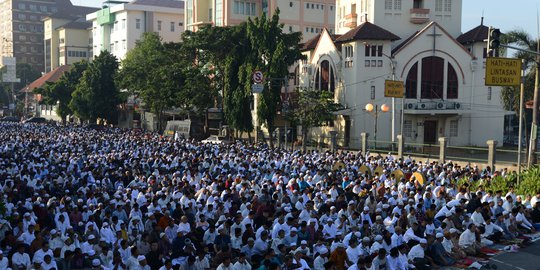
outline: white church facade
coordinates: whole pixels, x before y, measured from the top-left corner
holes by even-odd
[[[303,53],[307,59],[299,62],[289,70],[297,76],[290,83],[298,86],[333,91],[335,100],[344,106],[334,124],[311,130],[313,135],[326,134],[330,131],[337,131],[340,145],[355,148],[359,147],[361,133],[369,133],[371,141],[376,136],[376,141],[389,142],[403,130],[403,137],[407,143],[430,144],[438,143],[438,138],[446,137],[450,146],[485,146],[487,140],[503,141],[505,111],[501,103],[499,87],[489,87],[484,84],[487,26],[481,25],[464,33],[461,32],[461,12],[462,0],[437,0],[433,1],[411,0],[336,0],[336,35],[325,31],[304,44]],[[385,81],[394,79],[405,83],[405,99],[396,98],[392,107],[392,99],[384,96]],[[374,113],[365,110],[368,103],[378,110],[376,126]],[[380,110],[384,103],[391,109],[386,112]]]

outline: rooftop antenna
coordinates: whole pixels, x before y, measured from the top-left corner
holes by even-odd
[[[482,25],[483,25],[484,19],[484,10],[482,10],[481,24]]]

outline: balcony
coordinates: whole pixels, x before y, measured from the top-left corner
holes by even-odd
[[[423,24],[429,21],[429,17],[430,9],[416,8],[412,8],[414,9],[410,9],[410,22],[414,24]]]
[[[344,16],[345,21],[344,26],[350,28],[355,28],[357,25],[357,15],[356,13],[352,13]]]

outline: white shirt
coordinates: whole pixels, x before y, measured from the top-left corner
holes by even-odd
[[[460,235],[459,240],[459,245],[464,248],[466,248],[474,244],[476,240],[476,238],[475,233],[472,232],[468,229],[467,229]]]
[[[55,261],[54,260],[50,260],[52,261],[48,264],[44,262],[41,263],[41,266],[43,270],[58,269],[58,267]]]
[[[357,248],[354,248],[350,246],[346,249],[346,253],[348,258],[350,262],[357,262],[361,255],[362,257],[363,253],[359,246],[355,247]]]
[[[53,253],[51,249],[46,250],[48,251],[43,251],[43,249],[39,249],[34,253],[33,260],[34,264],[36,262],[40,262],[44,264],[44,259],[45,255],[50,255],[52,260],[54,257]]]
[[[481,213],[475,211],[471,216],[471,219],[473,223],[477,226],[481,226],[485,224],[485,221]]]
[[[9,262],[7,258],[7,257],[4,256],[0,261],[0,269],[8,269]]]
[[[445,237],[442,242],[442,244],[446,252],[451,253],[454,246],[452,241],[448,239]]]
[[[387,255],[386,260],[386,269],[389,270],[407,270],[407,269],[403,264],[399,257],[399,256],[395,258],[389,255]]]
[[[243,264],[238,261],[233,265],[233,270],[251,270],[252,268],[250,264],[249,264],[246,260]]]
[[[22,253],[17,252],[13,254],[12,259],[12,263],[13,265],[30,267],[31,265],[31,263],[29,255],[26,253],[20,254]]]
[[[408,258],[411,262],[412,261],[416,258],[424,258],[424,251],[423,247],[419,244],[413,246],[409,252],[408,254]]]
[[[317,256],[314,261],[314,270],[325,270],[325,266],[324,265],[328,262],[328,258],[320,256]]]

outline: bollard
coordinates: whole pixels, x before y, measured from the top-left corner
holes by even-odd
[[[331,140],[331,151],[334,152],[337,150],[337,132],[335,131],[330,131],[329,134],[330,132]]]
[[[398,157],[396,158],[401,159],[403,159],[403,149],[404,145],[403,136],[401,135],[397,135],[397,144]]]
[[[369,135],[369,134],[364,132],[362,133],[361,134],[361,146],[362,154],[365,155],[367,154],[368,148],[367,143]]]
[[[439,162],[440,164],[444,164],[445,163],[446,155],[446,151],[447,143],[448,139],[445,137],[441,137],[438,139],[439,143],[440,150],[439,153]]]
[[[486,142],[488,146],[488,166],[492,167],[491,168],[492,173],[493,172],[495,171],[496,153],[496,147],[498,143],[497,141],[493,140],[489,140]]]

